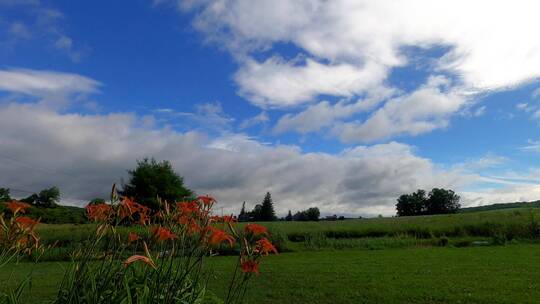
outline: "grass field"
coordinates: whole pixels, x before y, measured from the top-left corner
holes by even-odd
[[[263,224],[271,229],[273,240],[281,251],[296,251],[336,249],[367,249],[404,248],[446,245],[446,243],[459,247],[465,247],[476,243],[503,243],[515,241],[524,241],[537,240],[540,236],[540,209],[528,209],[499,210],[447,215],[392,218],[356,219],[339,221],[301,222],[270,222]],[[94,224],[67,224],[57,225],[43,224],[37,228],[44,244],[55,244],[55,247],[46,254],[42,259],[49,261],[69,260],[69,253],[77,246],[88,238],[95,228]],[[142,228],[121,228],[122,232],[126,234],[130,231],[135,230],[141,234],[145,234]]]
[[[450,303],[535,303],[540,296],[540,245],[521,245],[457,248],[431,248],[368,250],[353,250],[287,253],[269,257],[262,266],[262,274],[253,280],[248,296],[247,303]],[[37,264],[33,271],[34,277],[30,298],[26,298],[24,303],[43,303],[53,298],[56,286],[61,278],[66,262],[44,262]],[[233,258],[219,257],[211,260],[216,269],[215,276],[208,287],[219,296],[223,296],[227,287],[225,274],[229,274],[234,264]],[[16,265],[12,265],[0,274],[0,281],[13,285],[31,271],[32,265],[27,262]]]
[[[540,296],[540,230],[536,219],[540,217],[540,209],[513,209],[448,215],[397,218],[363,219],[327,222],[277,222],[267,223],[284,253],[266,258],[261,266],[262,275],[252,281],[247,303],[489,303],[535,303]],[[56,289],[69,259],[69,252],[83,242],[94,229],[92,224],[76,225],[40,225],[39,232],[46,242],[60,241],[37,265],[26,262],[8,265],[0,274],[0,282],[7,282],[7,286],[13,286],[33,270],[32,290],[23,303],[45,303],[54,297]],[[222,298],[227,290],[228,277],[235,264],[234,257],[223,256],[207,259],[215,271],[208,288]],[[122,228],[126,234],[131,228]]]

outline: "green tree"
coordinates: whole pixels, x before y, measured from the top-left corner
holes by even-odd
[[[8,202],[12,200],[12,198],[10,196],[10,189],[8,188],[0,188],[0,202]]]
[[[261,205],[261,221],[273,221],[277,220],[274,209],[273,202],[271,195],[268,191],[265,196]]]
[[[310,208],[305,211],[306,217],[308,221],[318,221],[320,216],[320,212],[318,208],[317,207],[314,207]]]
[[[59,202],[61,197],[61,193],[57,187],[53,186],[53,187],[46,189],[41,190],[38,195],[35,193],[21,200],[22,201],[33,205],[38,207],[51,208],[56,206]]]
[[[105,199],[99,198],[96,198],[92,199],[89,203],[89,205],[93,205],[102,204],[106,202]]]
[[[262,221],[262,206],[261,204],[257,204],[254,208],[249,214],[249,220],[254,221]]]
[[[123,185],[123,189],[122,194],[133,199],[137,202],[150,208],[153,210],[157,210],[161,208],[158,202],[158,197],[169,202],[174,202],[183,199],[193,197],[194,193],[184,186],[183,178],[174,172],[170,162],[166,161],[157,162],[154,158],[151,159],[145,158],[141,161],[137,161],[137,166],[135,170],[128,170],[130,177],[128,184]]]
[[[440,188],[435,188],[429,193],[429,197],[426,202],[426,214],[443,214],[456,213],[459,209],[461,207],[460,202],[460,196],[453,191]]]
[[[400,196],[397,201],[396,207],[398,216],[412,216],[424,214],[426,210],[426,192],[423,190],[416,190],[418,191],[411,194],[405,194]]]

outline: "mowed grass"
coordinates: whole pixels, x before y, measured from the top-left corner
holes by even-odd
[[[427,248],[370,250],[353,250],[287,253],[268,257],[261,266],[261,275],[252,280],[247,297],[247,303],[515,303],[536,303],[540,297],[540,245],[520,244],[504,246],[453,248]],[[4,268],[0,274],[0,281],[12,287],[33,269],[34,278],[32,284],[31,297],[25,299],[22,303],[46,303],[54,297],[57,285],[61,278],[66,262],[43,262],[36,265],[22,263]],[[208,260],[215,272],[208,288],[223,298],[228,287],[228,279],[235,262],[234,257],[216,257]]]

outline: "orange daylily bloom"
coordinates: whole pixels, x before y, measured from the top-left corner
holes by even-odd
[[[214,198],[207,195],[205,196],[201,196],[197,197],[197,201],[198,200],[202,201],[205,206],[208,206],[216,202],[216,200]]]
[[[189,223],[189,224],[187,228],[187,232],[190,234],[194,234],[199,232],[203,229],[201,227],[196,221],[192,219]]]
[[[267,228],[263,226],[256,224],[247,224],[244,229],[245,232],[247,233],[251,233],[254,235],[268,234],[267,233]]]
[[[24,228],[32,228],[39,222],[36,220],[32,219],[28,217],[18,217],[14,220],[18,223]]]
[[[150,216],[146,213],[139,213],[139,224],[144,225],[146,225],[150,223]]]
[[[149,257],[140,255],[133,255],[124,261],[124,267],[127,267],[132,264],[138,261],[140,261],[152,267],[152,268],[156,268],[156,266],[154,262]]]
[[[196,214],[199,213],[200,209],[199,205],[196,201],[192,201],[190,202],[180,202],[176,204],[178,209],[180,209],[181,213],[181,214],[186,215]]]
[[[101,203],[101,204],[88,205],[86,208],[88,218],[95,221],[106,221],[112,215],[113,211],[112,207],[109,205],[105,203]]]
[[[139,235],[137,233],[131,232],[130,232],[128,236],[128,243],[131,243],[136,241],[140,239]]]
[[[12,201],[6,204],[8,209],[14,214],[18,213],[20,211],[21,213],[25,213],[27,209],[31,207],[29,204],[21,202],[15,201],[17,200],[12,200]]]
[[[262,238],[256,242],[256,251],[262,254],[267,255],[271,252],[275,253],[276,254],[278,253],[277,249],[275,247],[267,238],[264,237]]]
[[[247,273],[254,273],[258,275],[259,273],[259,263],[256,261],[246,260],[248,261],[243,261],[241,264],[241,268],[242,272]]]
[[[118,214],[121,220],[128,218],[133,219],[134,215],[138,215],[138,222],[143,225],[147,224],[150,219],[148,215],[149,208],[133,201],[131,199],[124,197],[123,201],[121,202],[119,207]]]
[[[210,227],[211,234],[208,241],[209,244],[217,246],[226,241],[229,242],[230,246],[233,247],[234,245],[235,239],[224,231],[216,228]]]
[[[156,238],[160,241],[178,239],[178,236],[173,233],[168,229],[163,227],[158,227],[153,229],[153,233]]]

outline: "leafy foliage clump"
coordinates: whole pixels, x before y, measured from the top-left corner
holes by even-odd
[[[159,210],[161,207],[158,201],[158,195],[163,201],[172,202],[179,199],[188,199],[194,197],[194,192],[184,186],[183,178],[175,173],[169,161],[163,161],[159,162],[154,159],[145,159],[138,161],[136,169],[128,171],[130,178],[128,183],[124,185],[122,194],[155,211]]]
[[[400,196],[397,201],[396,207],[398,216],[405,216],[428,215],[457,213],[460,208],[460,197],[453,191],[440,188],[433,188],[427,197],[425,190],[419,190],[411,194],[405,194]]]

